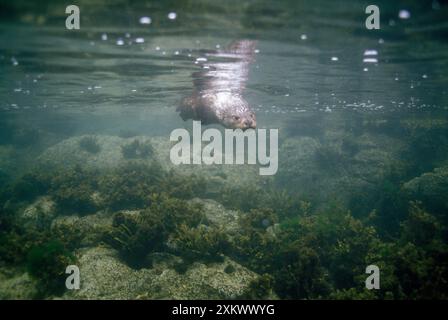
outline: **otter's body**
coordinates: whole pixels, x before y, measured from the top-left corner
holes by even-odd
[[[223,58],[230,59],[230,61],[205,63],[201,65],[203,71],[193,73],[194,91],[189,97],[183,99],[181,104],[178,109],[183,120],[189,119],[200,120],[205,124],[219,123],[228,128],[238,128],[242,129],[255,128],[256,124],[255,115],[247,102],[242,95],[248,76],[249,65],[253,60],[255,45],[255,41],[242,40],[233,43],[227,50],[207,55],[212,58]]]

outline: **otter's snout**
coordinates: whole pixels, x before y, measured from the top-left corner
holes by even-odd
[[[254,119],[246,119],[243,124],[244,124],[244,128],[247,129],[251,128],[255,129],[256,127],[256,120]]]

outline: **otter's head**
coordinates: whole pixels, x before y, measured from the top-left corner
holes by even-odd
[[[251,128],[256,129],[256,120],[255,113],[251,110],[246,101],[238,99],[233,99],[232,104],[226,111],[222,120],[222,123],[225,127],[235,129],[240,129],[245,130]]]

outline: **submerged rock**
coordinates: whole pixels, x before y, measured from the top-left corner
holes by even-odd
[[[435,209],[436,212],[443,213],[448,209],[448,167],[443,167],[437,168],[434,171],[426,173],[407,182],[403,185],[402,189],[408,198],[415,200],[421,200],[428,207]]]
[[[115,250],[102,247],[84,249],[79,255],[78,265],[80,269],[81,283],[81,290],[67,291],[63,298],[68,299],[229,299],[238,297],[248,290],[251,282],[259,277],[256,273],[252,272],[226,257],[223,263],[214,263],[206,265],[201,263],[194,263],[184,274],[180,274],[163,262],[165,258],[161,256],[151,269],[134,270],[119,260],[118,254]],[[228,272],[228,265],[232,265],[232,273]]]
[[[210,223],[214,226],[219,227],[229,233],[235,232],[239,229],[238,220],[238,212],[233,210],[227,210],[223,205],[216,201],[208,199],[203,199],[195,198],[190,201],[194,203],[199,203],[203,205],[205,215]]]
[[[0,272],[0,300],[8,300],[27,299],[25,300],[33,299],[36,295],[38,291],[37,288],[37,281],[33,279],[26,273],[20,273],[18,274],[11,270],[2,269]]]
[[[24,209],[21,216],[25,222],[26,225],[33,225],[38,227],[42,227],[50,224],[52,219],[56,216],[56,205],[54,201],[48,196],[42,196],[35,200],[34,202]]]
[[[98,244],[101,240],[106,230],[112,226],[112,216],[106,212],[99,212],[94,214],[83,216],[73,215],[63,216],[59,216],[52,221],[51,228],[52,233],[69,240],[72,239],[78,242],[80,246],[92,246]]]
[[[99,147],[98,152],[94,153],[88,152],[82,149],[80,145],[81,141],[91,136],[76,136],[62,141],[57,144],[50,147],[39,156],[38,161],[42,166],[67,166],[69,167],[78,165],[86,169],[98,169],[103,170],[117,167],[124,161],[126,161],[123,156],[122,151],[122,146],[134,139],[125,139],[113,136],[95,135],[95,140]],[[144,138],[140,138],[139,141],[147,141]]]
[[[236,185],[259,184],[268,177],[259,176],[258,165],[214,165],[196,164],[174,165],[170,160],[170,149],[176,143],[169,141],[169,137],[154,137],[138,136],[130,138],[123,138],[115,136],[96,135],[95,140],[99,147],[99,151],[95,153],[85,151],[80,148],[80,141],[90,136],[82,136],[72,137],[52,146],[44,151],[38,158],[38,164],[44,168],[63,167],[71,167],[78,166],[84,169],[95,169],[101,171],[118,168],[131,161],[149,165],[155,162],[159,163],[164,170],[173,170],[177,173],[185,175],[196,174],[207,179],[207,189],[210,194],[218,193],[221,187],[227,185],[235,186]],[[126,147],[134,144],[137,146],[150,146],[150,152],[145,153],[137,152],[135,157],[129,157]]]
[[[336,199],[346,204],[350,201],[351,197],[361,191],[369,192],[389,173],[391,169],[398,161],[402,144],[398,143],[395,139],[380,135],[365,134],[357,137],[349,137],[339,136],[335,134],[320,141],[314,138],[308,137],[289,138],[284,141],[279,150],[279,171],[276,177],[278,185],[295,191],[300,194],[319,202],[324,202],[330,199]]]

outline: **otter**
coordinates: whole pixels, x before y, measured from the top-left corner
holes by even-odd
[[[204,124],[210,124],[217,123],[222,125],[227,128],[245,130],[251,128],[256,128],[256,118],[247,101],[243,98],[242,93],[248,78],[249,66],[254,59],[256,42],[249,40],[240,40],[232,43],[226,50],[216,51],[207,55],[211,59],[228,59],[224,62],[209,62],[205,59],[197,59],[198,62],[202,60],[201,64],[202,70],[198,72],[194,72],[192,76],[193,78],[194,89],[191,95],[183,99],[177,110],[184,121],[188,119],[199,120]]]

